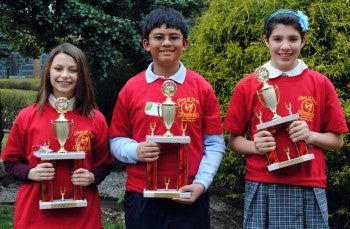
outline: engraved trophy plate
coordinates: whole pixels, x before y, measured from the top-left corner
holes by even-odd
[[[277,130],[275,134],[287,134],[285,129],[278,128],[279,125],[287,124],[288,126],[292,121],[300,119],[298,113],[292,114],[292,107],[291,103],[284,105],[288,111],[290,115],[283,117],[277,114],[276,110],[279,103],[280,97],[280,92],[278,86],[273,86],[268,84],[269,74],[268,70],[263,67],[256,69],[256,79],[262,83],[262,88],[257,91],[257,96],[259,101],[262,105],[270,110],[273,114],[272,120],[264,122],[262,118],[261,110],[255,114],[261,123],[256,126],[257,130],[273,128]],[[268,162],[268,170],[272,171],[290,166],[314,159],[314,154],[308,153],[306,144],[302,141],[297,142],[282,146],[276,141],[276,150],[266,153],[266,157]],[[294,158],[290,153],[290,147],[295,147],[297,154]]]
[[[156,127],[156,123],[150,123],[151,135],[146,135],[146,141],[150,141],[160,143],[179,144],[178,156],[177,154],[178,159],[177,168],[173,168],[177,170],[176,190],[168,188],[170,182],[170,178],[164,177],[164,187],[161,188],[157,187],[158,178],[157,161],[147,163],[146,170],[146,186],[143,195],[146,198],[191,198],[191,192],[179,192],[178,190],[183,186],[187,185],[187,181],[188,171],[187,172],[188,161],[186,147],[191,141],[190,137],[185,135],[187,125],[181,122],[182,136],[175,136],[171,131],[172,125],[176,122],[178,115],[178,105],[172,101],[172,97],[175,93],[177,88],[175,82],[171,80],[166,80],[162,85],[161,89],[166,98],[166,100],[162,103],[156,103],[150,102],[146,103],[145,110],[145,114],[160,117],[166,128],[166,132],[162,135],[153,135]]]
[[[72,167],[70,171],[83,167],[83,161],[85,158],[85,152],[79,150],[79,142],[77,142],[77,151],[68,152],[64,146],[67,140],[73,131],[74,126],[73,124],[73,120],[67,120],[64,114],[68,111],[69,105],[69,100],[63,97],[61,97],[56,100],[55,106],[56,110],[59,114],[59,117],[55,120],[51,120],[51,129],[54,136],[57,140],[59,142],[60,148],[56,153],[49,149],[49,142],[44,142],[44,149],[37,156],[41,158],[42,162],[51,162],[68,160]],[[83,190],[82,186],[77,186],[72,184],[68,187],[58,184],[54,184],[55,179],[47,181],[42,181],[42,197],[39,203],[39,209],[46,209],[70,208],[81,207],[87,207],[87,201],[83,195]],[[58,189],[61,196],[61,199],[54,199],[54,188]],[[67,196],[67,190],[69,188],[73,192],[72,196]]]

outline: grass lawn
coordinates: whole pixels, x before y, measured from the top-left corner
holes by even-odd
[[[0,228],[3,229],[13,228],[13,215],[12,210],[8,209],[9,208],[4,208],[0,207]]]

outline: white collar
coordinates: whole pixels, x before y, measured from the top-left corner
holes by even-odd
[[[177,72],[173,75],[169,77],[168,78],[180,84],[183,84],[186,74],[186,69],[182,62],[180,60],[179,62],[179,68]],[[166,78],[163,76],[159,76],[153,73],[152,69],[154,63],[152,62],[148,67],[146,71],[146,79],[147,83],[151,83],[160,78]]]
[[[309,67],[304,63],[304,61],[300,59],[297,59],[298,63],[297,66],[290,70],[286,72],[284,72],[276,68],[271,65],[271,61],[269,61],[262,66],[263,67],[265,67],[269,72],[269,79],[276,78],[281,75],[287,76],[289,77],[293,77],[301,74],[302,72],[303,71]]]
[[[53,94],[50,94],[48,98],[49,104],[54,108],[55,108],[55,104],[57,99],[55,98]],[[69,99],[69,106],[68,111],[70,111],[74,110],[76,98],[75,97],[71,97],[73,98]]]

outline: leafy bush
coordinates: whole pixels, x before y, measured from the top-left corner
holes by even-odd
[[[264,20],[277,9],[286,8],[304,11],[309,17],[310,27],[307,33],[307,42],[301,53],[301,57],[309,67],[321,72],[330,78],[337,89],[348,123],[350,122],[350,96],[349,92],[350,86],[350,60],[349,56],[350,44],[348,40],[350,36],[350,2],[341,0],[327,1],[320,1],[304,0],[300,1],[288,0],[278,0],[274,1],[264,0],[247,0],[243,2],[239,0],[217,0],[211,2],[209,8],[198,20],[190,34],[190,47],[185,53],[182,59],[186,66],[204,75],[213,86],[220,102],[222,118],[224,117],[232,92],[237,82],[243,77],[270,59],[269,51],[263,42],[263,30]],[[350,175],[349,163],[350,159],[350,149],[349,136],[347,133],[344,138],[345,143],[343,149],[326,153],[328,170],[327,174],[329,179],[327,191],[330,217],[330,224],[340,228],[349,227],[350,221],[350,197],[349,193]],[[243,161],[240,155],[234,154],[227,149],[215,180],[214,187],[227,191],[226,197],[236,202],[242,201],[244,189],[242,180],[244,175],[243,168]]]
[[[35,102],[37,91],[28,90],[8,89],[2,89],[0,90],[1,96],[1,102],[3,106],[2,115],[3,118],[2,123],[2,128],[5,129],[10,129],[15,118],[18,112],[23,108]]]
[[[14,89],[27,90],[31,90],[38,91],[40,86],[40,78],[27,78],[25,79],[0,79],[0,88]]]

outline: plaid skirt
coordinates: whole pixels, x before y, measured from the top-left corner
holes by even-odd
[[[244,219],[243,228],[252,229],[262,229],[266,228],[271,229],[296,228],[301,229],[305,228],[310,229],[314,229],[329,228],[328,223],[328,209],[325,189],[308,187],[291,186],[287,185],[268,184],[248,181],[246,181],[245,186]]]

